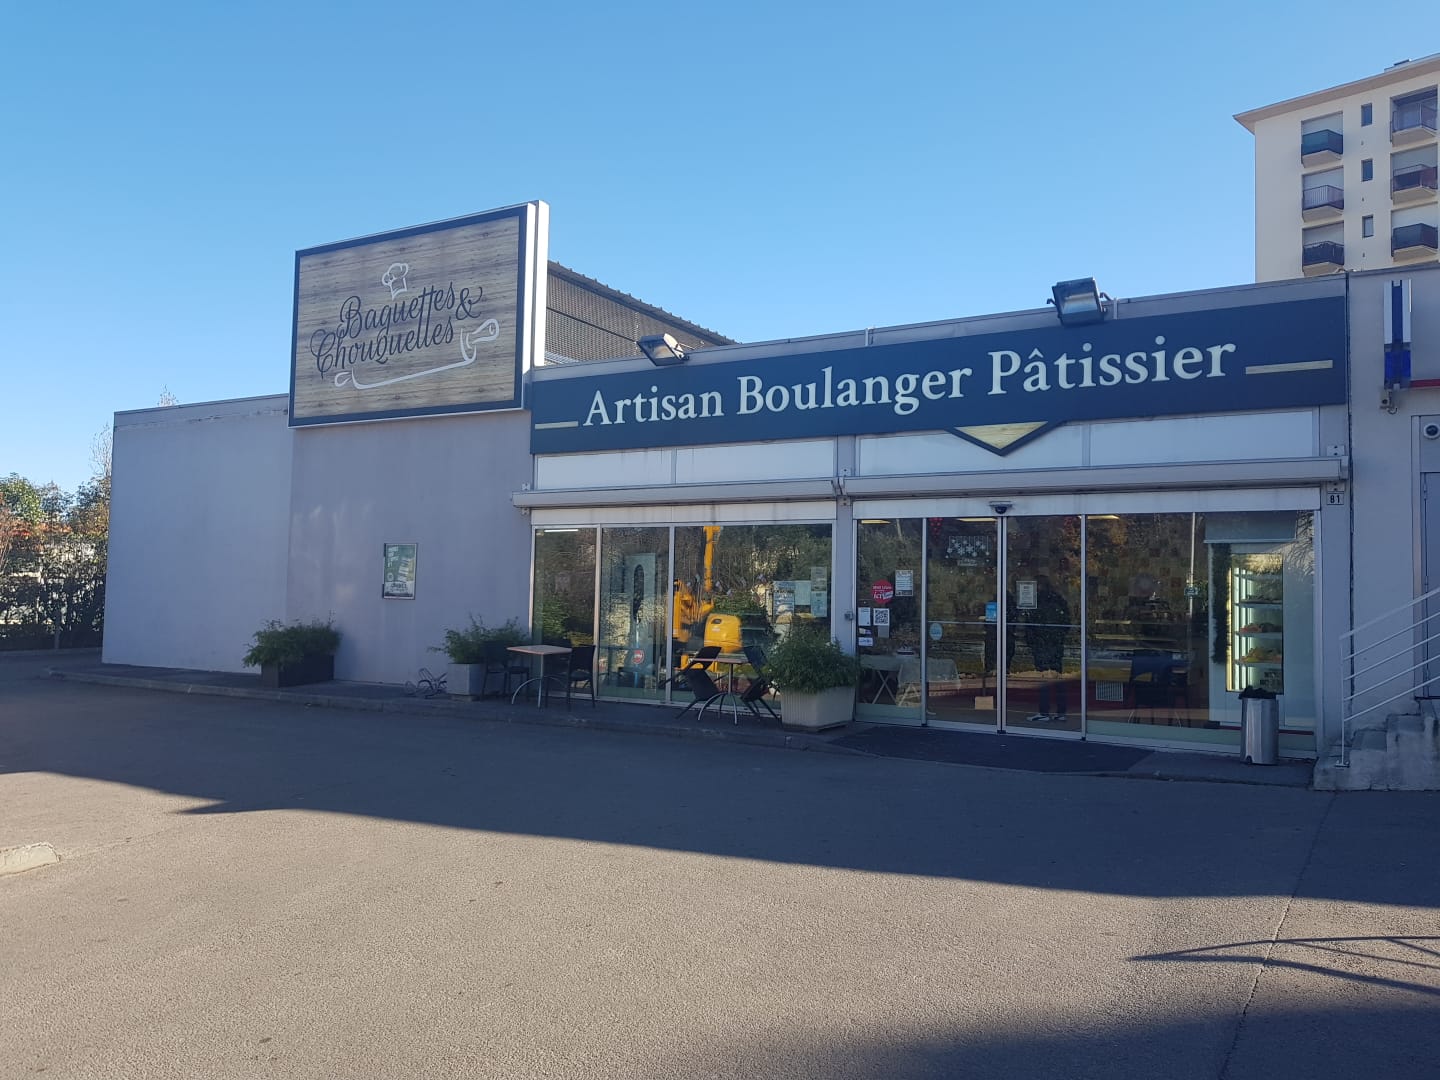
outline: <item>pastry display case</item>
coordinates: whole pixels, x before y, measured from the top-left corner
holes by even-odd
[[[1284,636],[1283,560],[1281,554],[1237,554],[1232,556],[1228,576],[1228,609],[1227,690],[1237,692],[1252,688],[1263,689],[1278,694],[1284,692]]]

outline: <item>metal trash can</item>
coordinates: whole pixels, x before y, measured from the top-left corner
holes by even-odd
[[[1274,693],[1265,690],[1249,689],[1240,694],[1242,756],[1247,763],[1261,765],[1275,765],[1278,761],[1278,739],[1279,731],[1278,702]]]

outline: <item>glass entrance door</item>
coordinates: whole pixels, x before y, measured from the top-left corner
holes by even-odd
[[[999,718],[1000,670],[997,646],[1000,632],[997,585],[1000,562],[1000,537],[995,518],[926,518],[927,534],[924,682],[928,722],[976,724],[994,728]],[[910,691],[919,700],[920,665],[916,663]]]
[[[1079,516],[1065,516],[1008,517],[1003,519],[1005,600],[1004,632],[1007,642],[1007,659],[1004,682],[1002,728],[1080,735],[1083,697],[1081,630],[1081,528]]]

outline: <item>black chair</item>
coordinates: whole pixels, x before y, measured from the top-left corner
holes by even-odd
[[[1175,708],[1177,695],[1185,695],[1186,689],[1183,680],[1175,670],[1177,664],[1169,651],[1136,650],[1132,656],[1131,670],[1128,683],[1133,695],[1133,707],[1128,718],[1129,722],[1141,722],[1138,718],[1141,710],[1149,710],[1149,723],[1156,723],[1155,713],[1157,709],[1167,714],[1167,723],[1171,725],[1181,722]]]
[[[668,679],[662,680],[657,684],[657,689],[663,688],[667,683],[678,682],[684,682],[683,673],[688,670],[697,670],[704,671],[710,668],[712,660],[719,655],[721,650],[721,646],[703,646],[680,668],[675,671]]]
[[[701,716],[711,702],[731,695],[721,690],[704,670],[694,667],[686,667],[677,674],[694,696],[693,700],[685,706],[677,716],[682,717],[691,709],[699,705]]]
[[[772,719],[779,721],[780,717],[765,699],[772,689],[771,684],[763,676],[757,675],[750,683],[740,696],[739,700],[755,717],[763,719],[760,709],[764,709]]]
[[[751,681],[740,697],[741,701],[754,716],[761,717],[760,707],[778,722],[780,718],[766,699],[774,687],[762,673],[766,660],[766,654],[759,646],[747,645],[742,649],[754,672]]]
[[[566,690],[566,703],[569,707],[572,692],[579,687],[587,688],[593,708],[596,703],[596,690],[594,672],[595,645],[574,646],[569,657]]]
[[[504,644],[492,642],[484,645],[484,660],[485,668],[482,680],[481,697],[488,696],[491,692],[492,681],[498,680],[500,693],[508,697],[511,690],[511,677],[514,672],[511,664],[516,655],[509,653]],[[521,667],[521,672],[528,672],[528,668]]]

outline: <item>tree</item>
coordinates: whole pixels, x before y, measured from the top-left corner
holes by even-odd
[[[98,639],[103,623],[109,516],[109,476],[100,474],[80,486],[72,495],[52,484],[37,485],[13,473],[0,479],[0,635],[36,645],[43,640],[72,644],[90,643]]]

